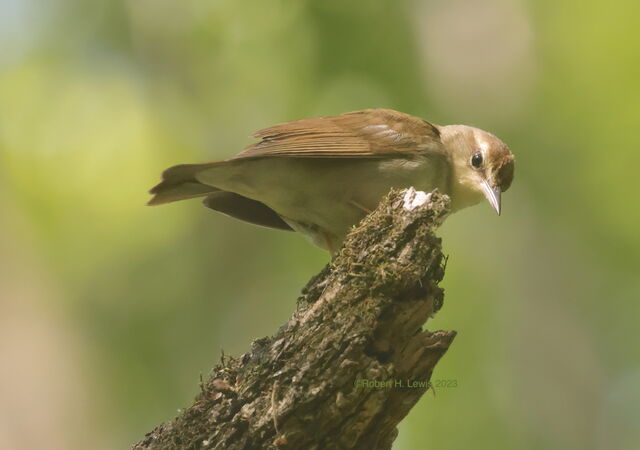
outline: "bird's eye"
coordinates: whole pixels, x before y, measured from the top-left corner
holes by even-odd
[[[479,152],[478,152],[474,154],[471,159],[471,165],[476,169],[481,167],[483,161],[483,157],[481,153]]]

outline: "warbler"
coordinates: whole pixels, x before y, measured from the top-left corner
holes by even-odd
[[[205,163],[176,165],[162,172],[162,181],[149,191],[153,196],[147,204],[154,205],[203,196],[205,206],[240,220],[272,228],[298,232],[309,237],[314,244],[333,253],[338,249],[350,228],[376,207],[381,198],[392,188],[412,187],[427,192],[437,189],[450,196],[452,213],[478,203],[485,197],[499,215],[501,211],[501,194],[511,186],[514,173],[514,157],[506,144],[492,134],[474,127],[459,125],[439,126],[414,116],[388,109],[367,109],[338,115],[302,119],[280,124],[258,131],[252,136],[259,140],[230,159]]]

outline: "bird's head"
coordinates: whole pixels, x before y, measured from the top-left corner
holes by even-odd
[[[479,203],[484,196],[499,215],[501,211],[501,193],[507,190],[511,184],[514,172],[514,157],[505,143],[493,135],[477,128],[461,125],[440,126],[441,138],[452,164],[452,184],[451,188],[452,208],[456,210]]]

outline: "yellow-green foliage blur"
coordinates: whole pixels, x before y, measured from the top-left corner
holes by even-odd
[[[3,0],[0,4],[0,447],[10,449],[125,449],[192,401],[200,380],[223,352],[239,356],[254,339],[273,333],[292,313],[300,287],[327,262],[327,255],[297,235],[254,227],[204,209],[197,200],[148,209],[146,193],[167,165],[228,158],[250,143],[250,132],[281,121],[372,107],[394,108],[440,124],[463,123],[489,130],[507,142],[517,159],[514,185],[504,196],[501,218],[485,203],[451,217],[440,231],[448,254],[445,306],[428,327],[458,330],[459,336],[434,373],[434,380],[456,380],[455,385],[425,396],[401,425],[395,449],[640,449],[640,343],[637,330],[640,313],[640,212],[638,196],[640,161],[640,5],[637,1],[401,0],[355,1],[265,0]]]

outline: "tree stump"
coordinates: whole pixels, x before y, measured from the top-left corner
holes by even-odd
[[[292,317],[274,335],[254,341],[250,351],[238,358],[226,357],[215,367],[191,406],[181,411],[178,417],[158,426],[132,448],[137,449],[389,449],[397,434],[397,426],[428,388],[432,371],[455,337],[455,331],[428,331],[421,328],[427,320],[441,308],[444,295],[438,284],[444,276],[444,260],[440,239],[433,234],[448,213],[449,198],[435,191],[427,194],[410,189],[391,191],[374,211],[353,228],[341,249],[324,269],[311,279],[303,291]]]

